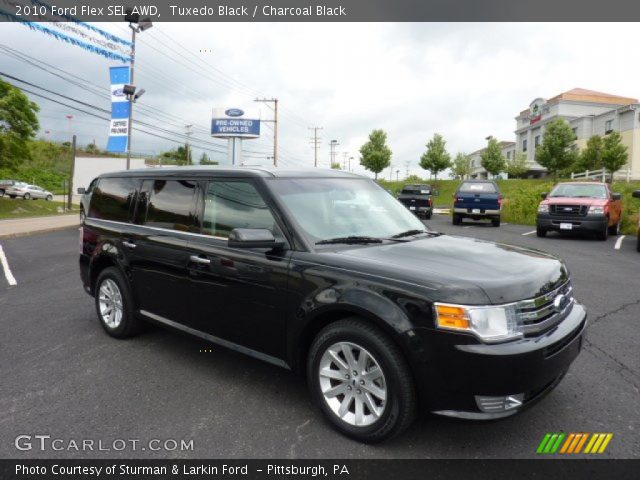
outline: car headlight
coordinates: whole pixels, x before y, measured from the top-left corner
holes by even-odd
[[[604,207],[600,206],[590,206],[588,212],[589,215],[600,215],[604,214]]]
[[[518,325],[516,317],[515,305],[495,306],[469,306],[435,303],[436,321],[438,328],[460,331],[466,331],[475,335],[485,342],[498,342],[521,337],[522,333],[518,329]]]
[[[541,213],[548,213],[549,211],[549,205],[547,204],[540,204],[538,208],[538,212]]]

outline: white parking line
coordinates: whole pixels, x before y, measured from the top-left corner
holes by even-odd
[[[522,233],[523,236],[530,235],[537,232],[535,231],[537,230],[532,230],[534,231],[530,231],[528,232]]]
[[[7,282],[13,286],[18,284],[10,269],[8,263],[6,256],[3,249],[0,244],[0,262],[2,266]]]
[[[625,237],[625,235],[621,235],[617,240],[614,247],[615,250],[619,250],[621,246],[622,242]]]

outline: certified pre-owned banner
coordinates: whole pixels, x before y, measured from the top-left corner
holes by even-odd
[[[112,105],[111,112],[111,118],[107,151],[112,152],[127,152],[128,128],[130,108],[130,103],[123,91],[125,85],[129,84],[130,80],[130,68],[127,66],[118,66],[110,68],[111,98]]]

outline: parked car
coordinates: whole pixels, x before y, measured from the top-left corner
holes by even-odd
[[[637,242],[637,251],[640,252],[640,216],[639,214],[638,223]],[[632,196],[636,198],[640,198],[640,190],[637,190],[632,193]]]
[[[564,182],[556,185],[549,194],[545,193],[542,194],[543,201],[539,204],[536,223],[537,237],[545,237],[548,231],[571,232],[575,231],[593,233],[601,240],[606,240],[610,234],[619,235],[622,212],[621,194],[611,192],[609,185],[605,183],[595,182]]]
[[[14,185],[19,182],[12,180],[4,179],[6,180],[0,180],[0,197],[4,196],[6,190]]]
[[[99,321],[108,334],[119,339],[136,334],[146,319],[305,375],[314,401],[331,423],[344,434],[369,443],[399,434],[412,423],[418,409],[464,419],[494,419],[509,416],[534,403],[559,383],[579,353],[586,324],[586,310],[574,299],[569,270],[560,259],[536,250],[434,233],[374,181],[346,172],[316,169],[295,171],[255,167],[221,168],[179,168],[134,170],[100,175],[95,185],[81,232],[80,275],[85,291],[93,296]]]
[[[453,217],[452,221],[454,225],[461,225],[463,218],[470,218],[474,220],[487,219],[491,220],[493,226],[499,227],[501,220],[501,211],[502,197],[499,189],[496,183],[490,180],[466,180],[461,183],[454,194]]]
[[[402,204],[418,217],[422,217],[427,219],[431,218],[433,211],[433,203],[431,186],[422,184],[415,185],[404,185],[397,198]]]
[[[44,199],[48,201],[53,201],[53,194],[36,185],[31,185],[24,183],[17,183],[6,190],[6,194],[11,198],[21,197],[25,200],[34,199],[32,200],[40,199]]]

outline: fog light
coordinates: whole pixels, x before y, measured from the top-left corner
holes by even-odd
[[[482,412],[491,413],[507,411],[520,407],[523,403],[524,393],[505,396],[475,396],[478,407]]]

